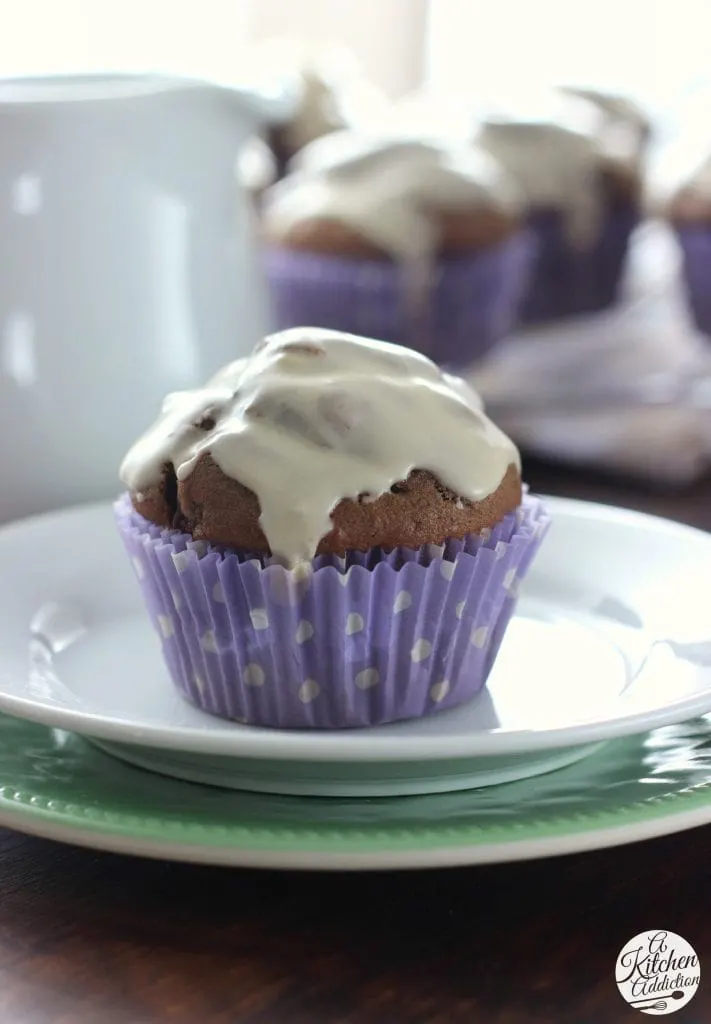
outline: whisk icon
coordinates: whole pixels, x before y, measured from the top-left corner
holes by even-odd
[[[667,994],[662,998],[647,997],[646,999],[638,1000],[628,1004],[641,1010],[649,1009],[661,1012],[667,1008],[668,1001],[681,999],[685,994],[683,990],[676,990]]]

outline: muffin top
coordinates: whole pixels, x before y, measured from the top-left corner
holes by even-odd
[[[265,231],[269,238],[297,248],[332,251],[329,228],[339,227],[362,241],[366,255],[369,248],[400,261],[419,261],[436,252],[490,244],[510,234],[518,224],[518,198],[515,184],[493,157],[472,146],[410,136],[370,136],[357,132],[345,131],[329,135],[306,147],[293,162],[294,171],[269,191],[264,214]]]
[[[638,160],[631,140],[638,140],[622,100],[589,90],[562,89],[530,91],[525,95],[517,94],[481,113],[474,135],[476,142],[495,156],[508,170],[519,186],[527,209],[555,209],[563,213],[570,242],[586,248],[598,237],[608,200],[617,198],[636,199],[640,188]]]
[[[427,357],[398,346],[315,328],[298,328],[265,338],[250,357],[224,367],[204,388],[168,395],[158,420],[129,451],[120,469],[136,510],[161,526],[177,525],[206,540],[274,555],[290,566],[317,553],[437,543],[494,525],[521,502],[520,463],[515,445],[485,416],[478,396],[460,379],[441,372]]]
[[[601,154],[597,140],[574,119],[562,117],[560,106],[547,96],[542,98],[532,97],[528,102],[519,100],[508,107],[504,104],[481,119],[475,132],[475,142],[495,156],[517,182],[527,209],[556,209],[563,213],[570,240],[581,246],[589,245],[597,236],[601,222],[603,197],[599,177]]]
[[[603,155],[614,161],[637,167],[642,157],[651,133],[651,127],[648,117],[641,107],[629,98],[622,95],[599,90],[566,85],[558,87],[558,93],[577,106],[579,120],[586,116],[583,112],[585,107],[593,112],[594,121],[588,122],[586,130],[591,131],[599,141]],[[575,107],[571,107],[571,113],[574,117]]]

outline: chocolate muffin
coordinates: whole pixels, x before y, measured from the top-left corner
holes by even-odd
[[[494,159],[469,147],[410,137],[370,137],[349,131],[328,136],[303,150],[294,164],[294,172],[267,193],[263,215],[267,275],[271,286],[277,326],[283,329],[307,323],[381,338],[421,350],[443,366],[463,367],[479,359],[506,333],[515,318],[532,257],[530,240],[522,229],[516,188]]]
[[[329,727],[362,725],[421,715],[471,698],[484,684],[514,606],[519,583],[545,531],[547,519],[539,501],[522,492],[519,457],[511,441],[486,418],[477,396],[459,379],[442,372],[425,357],[396,346],[316,329],[302,329],[268,337],[249,358],[230,365],[201,390],[168,396],[161,417],[127,455],[120,474],[129,491],[116,505],[117,520],[163,646],[166,664],[181,693],[206,711],[263,725]]]

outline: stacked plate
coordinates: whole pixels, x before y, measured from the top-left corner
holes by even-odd
[[[513,859],[611,845],[711,821],[711,723],[697,717],[711,711],[711,601],[705,596],[711,574],[711,537],[698,531],[635,513],[560,499],[547,499],[555,522],[527,582],[487,688],[472,704],[422,720],[356,732],[286,732],[246,727],[211,718],[185,704],[172,688],[107,505],[89,506],[15,524],[0,530],[0,814],[0,822],[29,831],[104,848],[221,863],[323,867],[415,866]]]

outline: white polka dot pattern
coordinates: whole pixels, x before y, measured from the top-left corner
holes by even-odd
[[[307,620],[301,620],[298,625],[295,635],[296,644],[302,645],[312,638],[314,634],[314,629],[312,624]]]
[[[173,621],[171,617],[167,615],[160,614],[157,618],[159,629],[163,638],[167,639],[173,636],[175,631]]]
[[[424,661],[430,656],[432,649],[431,643],[427,640],[421,638],[416,641],[411,650],[411,658],[412,662],[417,663]]]
[[[298,695],[300,701],[304,704],[308,704],[315,700],[319,695],[321,691],[319,684],[313,679],[306,679],[299,688]]]
[[[345,632],[347,636],[349,636],[363,631],[365,624],[363,617],[357,613],[350,613],[347,617],[345,627]]]
[[[357,688],[361,690],[367,690],[377,685],[380,680],[380,674],[376,668],[368,668],[359,672],[355,677],[354,681]]]
[[[481,649],[485,646],[488,635],[488,627],[482,626],[472,630],[470,638],[472,645],[477,648]]]
[[[408,609],[412,603],[412,596],[410,592],[406,590],[403,590],[398,593],[393,606],[393,612],[397,614]]]
[[[325,558],[326,569],[293,573],[279,565],[265,567],[259,560],[200,558],[190,545],[183,551],[171,548],[163,533],[152,550],[147,536],[128,545],[130,558],[139,561],[145,575],[141,584],[170,674],[190,699],[205,710],[234,719],[247,718],[253,724],[292,728],[357,726],[422,715],[469,699],[483,686],[483,671],[495,657],[516,597],[529,551],[525,537],[514,545],[500,538],[513,536],[510,522],[503,530],[496,529],[480,560],[481,572],[472,573],[472,561],[481,550],[479,537],[468,548],[452,542],[427,565],[428,554],[399,553],[372,571],[372,556],[349,555],[347,573],[340,571],[343,562]],[[528,538],[540,539],[536,519],[527,526]]]
[[[201,639],[201,647],[205,652],[214,654],[218,653],[218,647],[216,637],[213,630],[207,630],[203,635]]]
[[[447,696],[450,691],[450,682],[446,679],[438,682],[432,685],[429,691],[429,695],[433,702],[440,703]]]
[[[245,685],[253,687],[260,687],[264,685],[265,679],[265,674],[261,666],[255,663],[250,663],[245,666],[243,674],[243,680]]]

